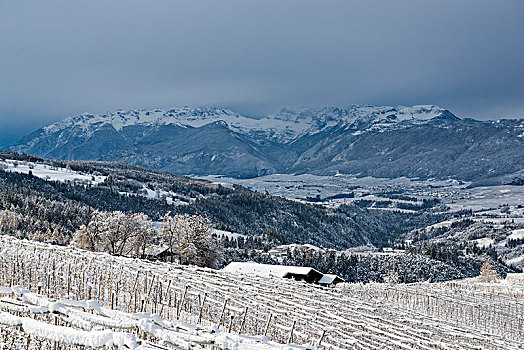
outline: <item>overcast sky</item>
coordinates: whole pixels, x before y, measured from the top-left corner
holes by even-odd
[[[157,0],[22,1],[0,0],[0,144],[9,142],[48,123],[82,112],[101,113],[117,109],[188,106],[217,106],[229,108],[253,117],[277,111],[284,106],[346,106],[352,104],[395,105],[435,104],[449,109],[460,117],[475,117],[481,119],[524,116],[524,0],[469,1],[451,0],[376,1],[282,0],[195,1]]]

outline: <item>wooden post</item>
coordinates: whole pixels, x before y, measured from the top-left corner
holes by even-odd
[[[269,330],[270,324],[272,318],[272,314],[270,313],[269,312],[268,318],[264,332],[264,336],[267,336]]]
[[[221,327],[220,326],[222,322],[222,319],[225,313],[226,308],[228,300],[227,297],[224,301],[224,302],[222,310],[220,317],[218,321],[218,323],[217,327]]]
[[[187,292],[189,286],[187,285],[186,284],[185,289],[183,295],[178,308],[177,311],[177,320],[179,320],[180,314],[182,310],[183,305],[184,305]]]
[[[137,289],[137,285],[140,272],[140,270],[137,270],[137,272],[133,288],[134,296],[134,312],[136,312],[137,302],[137,295],[138,297]]]
[[[239,334],[242,334],[243,329],[245,325],[247,313],[248,313],[248,307],[246,307],[244,312],[240,327],[239,332]]]
[[[201,324],[203,313],[205,305],[205,303],[207,296],[207,291],[204,295],[201,305],[198,320],[198,324]]]
[[[151,292],[153,288],[153,285],[156,275],[153,275],[151,282],[151,284],[148,291],[147,296],[144,302],[144,299],[142,304],[144,309],[145,303],[145,301],[149,300]],[[141,310],[142,312],[147,311],[143,309],[144,310]],[[146,286],[147,288],[147,285]]]
[[[232,313],[230,316],[230,321],[228,329],[228,333],[231,333],[232,326],[233,322],[234,316]]]
[[[296,323],[296,320],[293,320],[293,322],[290,332],[287,342],[288,344],[291,343],[292,343],[293,339],[293,334]]]
[[[322,333],[318,341],[317,346],[320,347],[323,340],[325,336],[326,332],[325,328],[322,332]]]
[[[167,294],[169,294],[170,287],[171,283],[171,280],[169,280],[168,285],[166,291]],[[161,304],[160,316],[162,317],[162,313],[164,308],[164,303]]]
[[[145,297],[143,296],[142,295],[141,300],[140,312],[143,312],[144,311],[145,303]]]

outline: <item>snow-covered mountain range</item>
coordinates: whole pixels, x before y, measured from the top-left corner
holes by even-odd
[[[133,126],[157,127],[169,125],[198,128],[211,123],[225,122],[230,129],[241,134],[264,137],[276,142],[283,143],[291,142],[302,136],[312,135],[338,125],[343,125],[348,128],[354,128],[366,124],[374,129],[385,129],[401,125],[421,124],[440,115],[446,111],[436,106],[389,107],[352,106],[345,109],[332,107],[316,109],[292,109],[284,108],[277,114],[269,115],[260,119],[248,118],[229,110],[214,108],[192,108],[186,107],[175,109],[133,110],[127,111],[119,110],[101,115],[97,115],[86,113],[71,117],[43,128],[46,135],[52,134],[70,128],[80,128],[88,135],[103,127],[110,126],[119,131],[126,127]]]
[[[233,111],[217,108],[188,108],[118,111],[100,115],[80,114],[42,128],[13,144],[9,149],[47,157],[98,160],[119,160],[182,174],[223,174],[243,177],[280,172],[304,172],[324,174],[339,172],[389,177],[406,176],[431,177],[453,177],[473,180],[506,176],[518,176],[523,167],[524,120],[479,121],[458,118],[449,111],[436,106],[426,105],[408,107],[393,107],[351,106],[347,108],[328,107],[315,109],[283,109],[278,113],[258,119],[249,118]]]

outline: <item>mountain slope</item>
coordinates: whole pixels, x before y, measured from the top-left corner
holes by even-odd
[[[379,177],[398,177],[403,176],[427,178],[444,178],[449,177],[467,180],[474,180],[499,176],[524,169],[524,144],[518,129],[513,127],[516,121],[503,121],[499,123],[491,123],[468,120],[461,120],[449,114],[432,119],[429,123],[406,128],[389,130],[385,132],[369,132],[355,135],[359,130],[335,130],[324,136],[301,155],[291,168],[292,172],[327,172],[357,173]]]
[[[352,106],[344,109],[334,107],[315,109],[284,109],[279,113],[259,119],[246,118],[234,112],[216,108],[183,108],[167,110],[118,111],[102,115],[82,114],[40,129],[10,146],[11,150],[60,159],[119,160],[179,174],[221,174],[239,177],[248,177],[276,173],[308,172],[318,174],[332,174],[338,172],[385,177],[420,177],[455,178],[474,181],[502,177],[506,179],[524,169],[524,120],[479,121],[458,118],[448,111],[435,106],[388,107]]]
[[[104,162],[68,161],[48,159],[0,151],[0,220],[4,209],[26,224],[19,226],[26,228],[15,234],[24,237],[38,231],[54,230],[57,236],[69,238],[76,229],[88,222],[93,210],[144,213],[154,220],[158,220],[168,212],[175,214],[203,214],[211,220],[215,228],[243,234],[250,237],[264,237],[276,244],[305,243],[340,249],[371,243],[380,246],[395,238],[403,223],[398,220],[398,228],[386,223],[390,218],[377,217],[375,213],[351,205],[340,211],[252,191],[239,186],[228,188],[205,181],[191,179],[123,163]],[[428,225],[444,219],[440,217],[431,217]],[[18,225],[14,225],[12,230],[16,231]]]

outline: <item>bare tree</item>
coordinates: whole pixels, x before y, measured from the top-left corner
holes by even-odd
[[[179,214],[171,217],[169,212],[163,219],[163,226],[160,226],[159,239],[162,244],[168,247],[168,251],[171,258],[182,264],[192,264],[200,266],[215,266],[221,254],[220,249],[212,237],[211,232],[211,225],[209,220],[200,215],[194,215],[192,216]]]
[[[75,234],[72,242],[76,247],[87,250],[107,252],[114,255],[138,257],[143,257],[146,247],[151,244],[154,236],[154,232],[151,221],[145,214],[125,214],[119,211],[113,212],[102,212],[98,211],[93,214],[92,218],[87,226],[82,226]]]
[[[18,236],[17,232],[19,225],[22,221],[22,216],[14,211],[6,210],[2,210],[0,213],[0,234],[2,234],[14,236]]]
[[[500,278],[496,270],[495,264],[493,262],[489,257],[483,264],[481,267],[480,272],[479,281],[484,282],[493,282]]]

